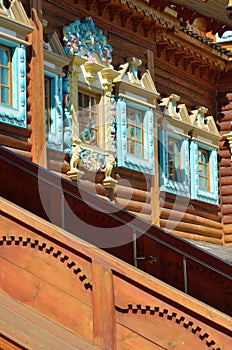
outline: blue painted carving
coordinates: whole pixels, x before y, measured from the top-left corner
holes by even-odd
[[[92,18],[90,17],[82,21],[76,20],[68,26],[65,26],[63,30],[63,44],[64,50],[67,55],[78,55],[84,57],[93,62],[100,63],[106,67],[112,67],[112,47],[107,42],[106,38],[103,34],[102,30],[96,29]]]
[[[10,48],[12,57],[12,62],[11,60],[12,68],[12,92],[11,90],[12,98],[12,104],[8,106],[0,103],[0,121],[5,123],[19,127],[25,128],[27,127],[26,104],[26,49],[24,45],[17,45],[5,40],[0,39],[0,43]]]
[[[216,205],[218,204],[218,177],[217,154],[217,150],[208,146],[202,145],[198,142],[196,140],[192,140],[190,146],[190,151],[191,173],[191,198],[202,201],[208,203]],[[200,188],[199,183],[199,170],[198,151],[199,147],[208,151],[209,153],[209,182],[210,180],[209,186],[209,190],[204,190]]]
[[[71,122],[72,116],[70,110],[71,112],[70,93],[70,79],[68,74],[67,72],[67,76],[63,78],[63,107],[64,119],[63,123],[64,131],[63,139],[64,143],[64,149],[65,153],[67,153],[71,155],[72,137],[72,126]]]
[[[97,172],[100,171],[105,171],[106,167],[106,160],[104,155],[100,153],[96,152],[92,152],[88,150],[84,149],[82,149],[82,151],[80,155],[81,163],[82,167],[89,171]]]
[[[51,90],[50,94],[51,98],[51,130],[46,132],[47,144],[48,147],[59,151],[63,151],[63,110],[62,77],[49,72],[45,72],[45,76],[48,76],[51,80]]]
[[[115,154],[116,152],[117,147],[116,144],[116,131],[117,127],[116,122],[116,102],[115,98],[112,97],[111,100],[111,136],[112,148]]]
[[[160,183],[160,190],[166,192],[172,193],[176,195],[181,195],[185,197],[190,197],[190,185],[189,162],[189,141],[187,138],[181,137],[171,133],[167,132],[165,129],[159,128],[158,135],[158,157],[159,161]],[[169,153],[168,144],[168,140],[169,136],[180,141],[180,156],[181,162],[180,177],[181,181],[177,181],[170,179],[168,164]]]
[[[117,143],[117,165],[123,167],[128,168],[135,171],[142,172],[148,174],[154,174],[154,134],[153,130],[154,126],[153,123],[154,113],[152,109],[146,108],[141,106],[122,99],[118,99],[117,102],[116,109],[117,131],[116,135]],[[127,106],[130,106],[143,110],[143,137],[144,155],[143,157],[139,157],[132,154],[128,153],[127,144],[128,143],[127,136]]]

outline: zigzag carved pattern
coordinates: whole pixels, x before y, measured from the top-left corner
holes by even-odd
[[[132,304],[128,304],[128,308],[121,308],[117,306],[115,306],[116,311],[123,313],[127,313],[131,312],[132,314],[136,314],[140,312],[142,314],[148,314],[162,318],[166,317],[167,319],[176,323],[185,328],[197,336],[198,336],[201,341],[205,342],[205,345],[212,350],[223,350],[219,347],[217,347],[216,342],[212,339],[210,339],[209,334],[205,332],[204,331],[200,326],[196,325],[191,321],[187,320],[184,316],[179,315],[175,312],[172,312],[167,309],[164,309],[157,306],[152,308],[150,305],[143,306],[140,304],[136,305],[136,306]]]
[[[77,275],[79,276],[79,280],[83,283],[86,290],[90,289],[92,292],[92,284],[89,282],[85,282],[88,278],[78,266],[76,262],[72,260],[65,254],[63,254],[61,250],[58,250],[44,242],[40,244],[39,240],[34,240],[29,237],[25,238],[21,236],[17,237],[13,236],[6,237],[8,236],[2,236],[0,240],[0,246],[5,244],[6,245],[10,245],[14,244],[16,246],[26,246],[33,249],[38,248],[39,251],[44,252],[59,260],[60,262],[66,264],[67,268],[72,269],[73,274]]]

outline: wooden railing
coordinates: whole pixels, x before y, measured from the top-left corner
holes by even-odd
[[[36,318],[31,317],[31,323],[39,322],[40,327],[44,329],[43,321],[36,319],[42,314],[48,319],[61,327],[59,331],[60,336],[68,330],[82,339],[82,349],[90,349],[94,346],[100,349],[111,350],[122,349],[169,349],[173,348],[198,349],[231,350],[232,322],[231,318],[218,311],[122,261],[94,246],[81,240],[73,235],[13,204],[5,199],[0,200],[1,213],[0,226],[1,230],[0,243],[1,276],[0,289],[2,293],[37,313]],[[28,328],[25,336],[27,347],[35,341],[33,331],[30,337],[33,326]],[[20,335],[21,346],[26,344],[18,326],[14,333],[14,344]],[[14,317],[20,316],[14,307]],[[84,342],[89,345],[83,346]]]
[[[232,312],[231,296],[232,292],[232,266],[201,250],[181,239],[134,216],[128,212],[116,207],[88,192],[81,187],[65,180],[58,176],[3,148],[0,148],[0,194],[5,198],[39,216],[53,223],[80,238],[103,249],[115,256],[135,266],[151,275],[231,316]]]

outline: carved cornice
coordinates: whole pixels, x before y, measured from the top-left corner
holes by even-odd
[[[206,69],[214,69],[218,71],[224,71],[226,63],[228,59],[228,56],[221,52],[219,52],[215,49],[213,49],[205,44],[194,38],[190,39],[188,35],[177,30],[176,29],[175,33],[168,31],[160,31],[156,33],[157,55],[160,57],[164,52],[168,61],[172,59],[178,67],[181,63],[186,70],[186,66],[191,65],[193,72],[197,69],[201,70],[202,72]]]

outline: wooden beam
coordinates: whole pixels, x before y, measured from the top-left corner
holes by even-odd
[[[42,0],[30,0],[31,11],[31,16],[30,21],[34,28],[33,32],[29,35],[29,42],[32,48],[31,59],[30,63],[31,77],[29,84],[29,95],[30,105],[32,116],[31,124],[32,128],[32,133],[31,137],[32,143],[32,161],[45,167],[47,166],[46,156],[44,155],[41,160],[41,156],[46,146],[46,134],[45,113],[44,90],[44,75],[43,42],[42,8]]]
[[[113,277],[111,269],[110,269],[101,262],[94,260],[92,263],[93,289],[93,315],[94,345],[98,346],[101,350],[115,350],[115,330],[114,301],[114,296]]]

